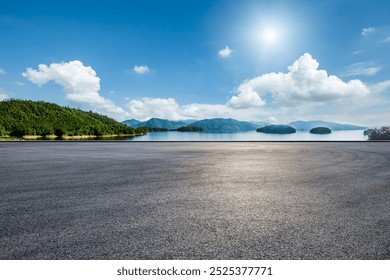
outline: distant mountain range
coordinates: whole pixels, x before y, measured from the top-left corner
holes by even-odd
[[[144,122],[132,119],[124,121],[122,123],[135,128],[138,128],[143,126],[153,128],[163,128],[171,130],[190,125],[200,127],[207,132],[229,132],[252,131],[270,124],[270,123],[261,121],[253,122],[239,121],[231,118],[227,119],[223,118],[206,119],[197,121],[195,120],[173,121],[167,120],[165,119],[153,118]],[[288,124],[290,126],[294,128],[298,131],[309,131],[313,128],[318,127],[327,127],[333,131],[342,130],[362,130],[367,128],[349,124],[344,124],[322,121],[295,121]]]
[[[134,128],[138,127],[137,125],[142,122],[135,119],[130,119],[132,120],[126,120],[121,123]]]
[[[189,123],[182,121],[172,121],[164,119],[155,118],[151,118],[150,120],[143,122],[134,119],[123,121],[122,123],[135,128],[143,127],[156,128],[163,128],[171,130],[181,127],[189,125]]]
[[[195,126],[200,127],[205,131],[214,132],[224,131],[228,132],[232,132],[247,131],[256,130],[259,126],[249,122],[235,120],[235,119],[228,118],[230,119],[216,118],[214,119],[207,119],[198,121],[191,124],[191,126]]]
[[[227,132],[231,132],[248,131],[255,130],[260,126],[249,122],[234,120],[236,119],[224,119],[222,118],[208,119],[197,121],[192,120],[182,121],[172,121],[163,119],[153,118],[149,120],[144,122],[132,119],[124,121],[122,123],[135,128],[138,128],[143,126],[153,128],[163,128],[171,130],[190,125],[192,126],[201,127],[204,131],[215,132],[219,132],[223,131]]]
[[[363,127],[349,124],[343,124],[330,122],[322,121],[295,121],[288,124],[289,125],[294,128],[298,131],[309,131],[313,128],[320,127],[326,127],[332,130],[332,131],[345,130],[362,130],[367,128]]]

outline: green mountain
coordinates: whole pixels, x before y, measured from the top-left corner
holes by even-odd
[[[147,121],[143,122],[142,122],[135,120],[128,120],[121,122],[124,124],[129,125],[133,127],[139,128],[140,127],[157,128],[161,128],[171,130],[179,128],[187,125],[187,123],[180,121],[172,121],[164,119],[157,118],[153,118]]]
[[[130,127],[138,127],[138,124],[142,122],[135,119],[130,119],[132,120],[127,120],[122,122],[122,124],[124,124]]]
[[[214,119],[207,119],[195,122],[190,125],[192,126],[201,127],[204,131],[215,132],[233,132],[257,130],[258,126],[254,124],[248,122],[240,121],[233,119],[216,118]]]
[[[26,135],[30,135],[45,136],[49,135],[66,136],[97,135],[95,136],[122,134],[140,134],[144,132],[142,129],[135,129],[120,123],[109,117],[92,112],[87,112],[80,110],[67,107],[62,107],[53,103],[18,100],[8,100],[0,102],[0,133],[3,135],[9,135],[19,137]]]

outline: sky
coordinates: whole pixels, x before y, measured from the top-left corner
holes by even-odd
[[[0,101],[12,98],[52,102],[64,106],[96,111],[122,121],[128,119],[146,120],[153,117],[175,120],[212,118],[219,117],[250,121],[268,121],[274,123],[286,123],[297,120],[322,120],[370,126],[390,125],[390,2],[383,0],[372,1],[322,0],[317,1],[301,0],[196,0],[90,1],[82,0],[36,1],[0,0]]]

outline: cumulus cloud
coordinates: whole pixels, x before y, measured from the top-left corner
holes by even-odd
[[[335,76],[329,74],[324,70],[319,70],[319,63],[307,53],[302,56],[289,67],[287,73],[268,73],[250,80],[245,81],[238,87],[237,96],[232,97],[227,104],[232,107],[237,108],[241,108],[250,107],[253,101],[253,106],[262,106],[264,102],[261,97],[270,94],[276,102],[282,102],[286,104],[299,100],[304,101],[328,101],[343,98],[350,98],[358,96],[363,96],[369,94],[369,88],[359,80],[353,80],[346,82]]]
[[[230,57],[233,51],[227,46],[224,46],[226,47],[220,50],[219,51],[218,53],[219,57],[223,58],[227,58]]]
[[[130,117],[142,120],[146,120],[154,117],[173,120],[193,119],[197,119],[221,117],[231,117],[235,114],[233,109],[223,104],[200,104],[194,103],[180,106],[174,98],[143,98],[141,99],[137,99],[129,100],[127,105]]]
[[[35,84],[41,86],[52,80],[57,84],[63,87],[66,99],[79,104],[87,104],[95,108],[111,114],[122,114],[126,113],[123,109],[117,106],[110,100],[103,97],[99,94],[100,88],[100,79],[92,68],[88,66],[84,66],[81,61],[76,60],[74,61],[57,63],[53,63],[49,65],[41,64],[39,65],[37,71],[31,68],[27,68],[26,72],[22,73],[23,76]]]
[[[165,99],[161,98],[144,98],[131,100],[128,103],[129,114],[134,118],[143,119],[148,119],[154,117],[164,118],[174,120],[180,119],[181,118],[177,111],[178,111],[179,106],[174,98],[169,98]]]
[[[242,114],[237,110],[231,108],[224,104],[204,104],[195,103],[183,106],[178,109],[183,119],[192,119],[215,118],[231,118],[231,117],[240,119],[244,118],[244,120],[247,116]],[[251,112],[247,111],[248,115],[251,115]]]
[[[0,68],[0,75],[2,75],[6,74],[6,71],[4,69]]]
[[[376,64],[370,61],[369,61],[367,62],[361,62],[352,64],[347,67],[345,72],[341,74],[344,76],[373,76],[377,74],[382,68],[375,65]]]
[[[238,95],[233,97],[228,101],[227,105],[234,108],[239,109],[244,109],[252,107],[260,107],[264,105],[265,103],[259,95],[255,90],[250,83],[250,81],[248,81],[241,84],[238,88]]]
[[[361,34],[362,36],[367,37],[372,33],[373,33],[377,30],[375,28],[369,27],[367,28],[363,28]]]
[[[145,65],[146,66],[139,66],[135,65],[133,69],[135,73],[139,74],[137,75],[142,75],[148,73],[150,71],[149,67]]]
[[[332,115],[339,111],[351,102],[359,102],[360,98],[369,98],[370,89],[359,80],[353,80],[346,82],[335,76],[329,74],[324,70],[319,70],[319,63],[308,53],[302,56],[289,67],[287,73],[270,73],[242,82],[238,88],[235,95],[224,104],[202,104],[196,103],[181,105],[173,98],[154,98],[128,99],[128,110],[131,117],[143,120],[153,117],[165,118],[174,120],[187,119],[197,119],[223,117],[229,117],[247,120],[267,120],[271,122],[290,120],[294,117],[299,118],[312,115],[318,118],[314,113]],[[390,84],[377,85],[376,89],[383,89]]]

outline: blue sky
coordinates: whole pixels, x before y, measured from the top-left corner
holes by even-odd
[[[36,1],[0,0],[0,99],[15,98],[46,101],[86,110],[94,110],[121,120],[134,118],[143,120],[153,117],[176,119],[197,119],[217,117],[231,117],[242,120],[267,120],[278,124],[300,119],[306,120],[319,119],[373,126],[390,124],[390,22],[388,1],[310,1],[306,0],[274,1],[251,0],[167,1],[148,0],[138,1],[72,1]]]

